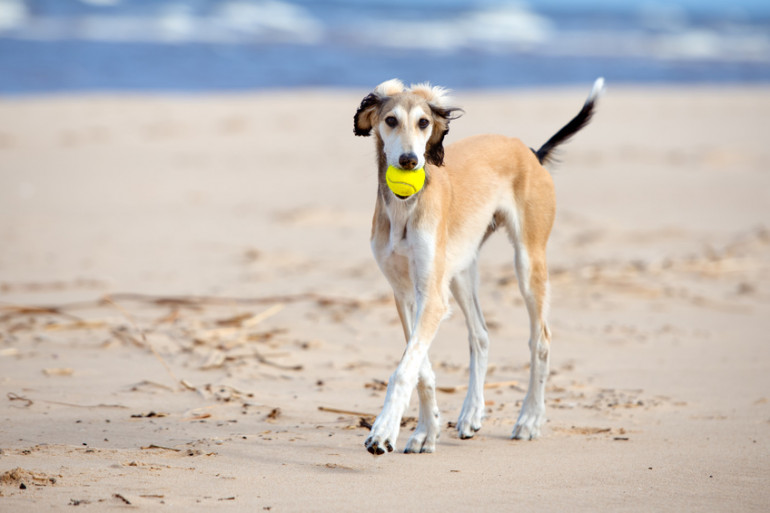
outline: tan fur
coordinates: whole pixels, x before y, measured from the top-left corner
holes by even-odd
[[[483,382],[486,371],[488,335],[477,297],[477,257],[483,241],[500,225],[505,228],[515,248],[517,276],[530,318],[531,375],[528,393],[513,434],[514,438],[535,438],[544,419],[544,390],[550,350],[550,334],[546,322],[548,287],[546,245],[555,217],[555,193],[551,177],[538,160],[538,156],[518,139],[497,135],[481,135],[463,139],[443,149],[442,143],[452,112],[444,89],[423,84],[406,88],[398,81],[385,82],[363,101],[355,118],[356,134],[365,136],[374,131],[378,153],[379,185],[372,226],[371,241],[375,258],[392,286],[407,343],[401,362],[390,380],[385,404],[365,445],[375,455],[394,448],[400,421],[415,384],[420,398],[420,417],[417,430],[408,443],[405,452],[433,452],[439,429],[433,377],[427,351],[448,308],[450,289],[467,319],[471,349],[471,382],[457,427],[461,438],[469,438],[480,428],[483,415]],[[399,165],[399,156],[418,151],[428,179],[423,190],[404,200],[387,189],[384,178],[387,165]]]

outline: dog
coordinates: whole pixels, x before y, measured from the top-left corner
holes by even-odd
[[[389,380],[383,408],[373,424],[365,445],[370,453],[378,455],[395,450],[401,421],[415,386],[419,397],[419,415],[417,427],[405,446],[405,453],[434,453],[440,430],[439,411],[435,394],[435,377],[427,353],[441,321],[448,315],[450,291],[465,316],[470,343],[470,373],[468,390],[456,426],[460,439],[470,439],[480,429],[485,412],[484,383],[487,368],[489,336],[478,298],[478,257],[481,246],[496,229],[504,228],[515,250],[515,271],[530,320],[530,373],[528,389],[511,438],[528,440],[538,437],[545,418],[545,388],[548,375],[551,336],[546,319],[549,293],[546,246],[555,217],[555,196],[552,178],[543,166],[552,159],[554,150],[588,124],[605,83],[601,78],[596,81],[581,111],[538,150],[529,148],[518,139],[499,135],[477,135],[443,147],[450,123],[463,112],[450,104],[447,89],[425,83],[406,87],[398,78],[379,85],[363,99],[354,116],[354,135],[375,136],[378,172],[378,190],[372,224],[371,245],[375,260],[393,289],[397,310],[407,343],[399,364]],[[388,167],[426,171],[425,185],[416,193],[405,198],[392,192],[385,181]]]

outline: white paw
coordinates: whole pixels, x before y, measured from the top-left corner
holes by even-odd
[[[400,426],[400,418],[393,419],[381,414],[376,420],[371,429],[369,437],[365,440],[365,446],[370,453],[376,455],[380,455],[386,452],[391,452],[395,450]]]
[[[529,407],[525,404],[513,429],[512,438],[522,440],[530,440],[540,437],[540,428],[545,421],[545,410],[544,406],[538,407]]]
[[[426,426],[420,424],[408,441],[404,453],[431,453],[435,452],[436,442],[440,433],[438,425]]]
[[[459,417],[456,428],[461,439],[468,439],[473,437],[477,431],[481,429],[483,420],[485,415],[483,400],[480,406],[475,404],[471,405],[464,404],[463,408]]]

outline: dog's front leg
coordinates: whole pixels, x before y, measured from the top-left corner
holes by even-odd
[[[446,310],[446,300],[437,293],[425,298],[424,305],[420,305],[419,298],[416,325],[399,364],[389,381],[383,410],[377,418],[365,443],[368,450],[374,454],[383,454],[386,450],[390,452],[396,448],[396,442],[400,428],[401,420],[408,405],[411,394],[415,387],[422,367],[427,365],[428,371],[430,366],[427,356],[429,347]],[[430,452],[435,444],[435,430],[424,452]],[[437,408],[430,407],[430,421],[436,418]],[[407,447],[413,453],[416,445],[411,444]],[[421,451],[425,440],[420,440]],[[424,385],[430,386],[431,382]]]
[[[404,453],[431,453],[435,451],[435,445],[440,433],[440,414],[436,400],[435,385],[435,376],[430,363],[429,356],[426,355],[420,368],[417,383],[417,390],[419,401],[419,415],[417,427],[407,443]],[[406,342],[409,342],[414,327],[415,307],[414,298],[410,292],[406,297],[395,296],[396,305],[405,334]]]
[[[439,325],[447,310],[448,298],[448,287],[443,284],[443,261],[437,262],[435,258],[423,258],[434,255],[432,250],[426,253],[417,252],[422,258],[415,258],[410,260],[410,269],[415,288],[416,309],[414,327],[411,331],[407,345],[399,364],[389,381],[383,410],[377,418],[365,443],[370,453],[378,455],[395,449],[401,421],[410,399],[412,392],[420,378],[421,424],[407,446],[407,452],[433,452],[438,434],[438,408],[435,401],[434,379],[428,358],[428,351]],[[400,311],[403,321],[408,320],[408,315]]]
[[[435,391],[435,375],[432,369],[428,356],[426,355],[420,368],[417,384],[417,391],[419,398],[419,414],[417,427],[408,441],[404,453],[431,453],[435,451],[436,443],[440,433],[440,414],[437,403]]]

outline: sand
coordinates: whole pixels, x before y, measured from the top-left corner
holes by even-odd
[[[468,365],[465,326],[459,311],[443,324],[432,348],[444,428],[435,455],[371,455],[364,450],[365,426],[384,403],[383,386],[401,354],[403,341],[388,286],[370,255],[368,240],[375,188],[372,141],[352,135],[352,116],[365,91],[282,91],[230,96],[138,96],[86,95],[0,100],[0,511],[64,510],[216,511],[766,511],[770,505],[770,152],[767,137],[770,89],[733,87],[626,88],[611,83],[593,124],[566,147],[553,171],[560,207],[549,248],[552,288],[553,373],[547,390],[548,421],[541,439],[527,443],[509,439],[528,380],[527,318],[516,286],[510,246],[502,235],[494,237],[482,251],[482,305],[492,330],[487,421],[474,440],[460,440],[451,427],[462,403]],[[482,132],[510,133],[537,147],[577,112],[591,84],[585,88],[457,93],[466,114],[453,124],[447,141]],[[398,444],[402,449],[415,422],[407,419]],[[417,415],[414,397],[407,416]]]

